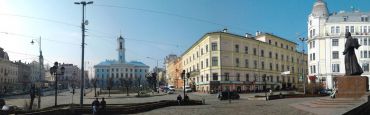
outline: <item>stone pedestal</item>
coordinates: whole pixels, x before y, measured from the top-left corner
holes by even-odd
[[[345,76],[335,77],[336,81],[336,86],[337,90],[336,97],[339,98],[359,98],[363,96],[367,90],[367,79],[369,79],[365,76],[349,76],[343,75]]]

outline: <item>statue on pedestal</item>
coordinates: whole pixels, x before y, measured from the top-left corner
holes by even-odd
[[[360,75],[364,72],[363,71],[361,67],[358,62],[357,58],[355,54],[355,47],[357,50],[360,46],[358,42],[358,39],[352,38],[351,33],[346,31],[345,38],[347,38],[345,45],[345,49],[343,53],[344,56],[345,54],[345,74],[348,75]]]

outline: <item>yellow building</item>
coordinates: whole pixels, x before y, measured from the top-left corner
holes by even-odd
[[[215,32],[207,33],[194,44],[186,51],[181,55],[182,69],[190,73],[190,80],[185,83],[197,91],[208,92],[216,92],[216,91],[229,89],[241,92],[246,92],[267,89],[292,89],[302,87],[302,81],[299,76],[302,76],[302,70],[305,74],[307,70],[307,56],[306,54],[302,56],[302,53],[296,51],[297,44],[293,42],[271,34],[258,32],[255,37],[249,34],[243,36],[242,36],[225,32]],[[282,75],[283,72],[288,74]],[[266,77],[266,81],[262,80]]]

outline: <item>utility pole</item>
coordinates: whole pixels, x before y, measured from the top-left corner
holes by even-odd
[[[85,40],[85,24],[87,25],[88,24],[87,19],[85,23],[85,19],[85,8],[87,4],[93,4],[93,1],[85,2],[87,1],[82,1],[80,2],[74,2],[74,4],[81,5],[82,5],[82,21],[81,25],[82,31],[82,51],[81,68],[81,84],[80,88],[81,86],[80,93],[80,104],[81,108],[83,104],[84,88],[84,56]]]
[[[301,70],[302,74],[303,82],[303,86],[304,94],[306,94],[306,77],[304,75],[304,69],[303,69],[305,65],[304,64],[304,42],[308,39],[306,38],[302,38],[304,37],[298,39],[302,42],[302,53],[301,58],[302,56],[302,63],[301,61],[302,65],[301,63],[302,67],[302,72]]]

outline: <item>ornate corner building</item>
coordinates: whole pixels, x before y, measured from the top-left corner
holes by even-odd
[[[308,39],[307,43],[309,59],[308,62],[309,73],[309,77],[316,78],[316,82],[322,82],[327,89],[332,89],[335,84],[334,83],[333,77],[337,76],[341,76],[345,74],[344,55],[341,53],[344,51],[344,47],[346,39],[345,36],[345,32],[351,32],[353,38],[357,38],[360,43],[361,47],[355,51],[357,57],[360,65],[364,71],[363,76],[369,76],[370,48],[370,24],[369,19],[370,13],[366,12],[361,12],[358,10],[353,8],[352,11],[329,12],[326,2],[322,0],[317,0],[314,4],[311,14],[308,15],[307,29],[308,35]]]

